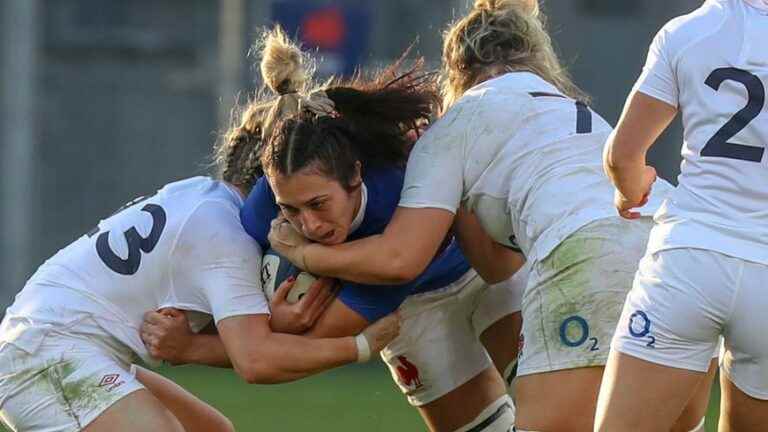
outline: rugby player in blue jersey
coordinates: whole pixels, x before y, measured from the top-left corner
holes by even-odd
[[[245,229],[267,251],[270,245],[267,237],[274,219],[312,241],[331,245],[382,233],[398,205],[404,178],[404,168],[412,141],[408,132],[429,119],[437,99],[429,78],[416,68],[398,76],[397,64],[369,80],[357,78],[349,82],[334,82],[310,92],[306,91],[308,76],[302,68],[302,53],[277,30],[268,35],[261,68],[266,82],[279,96],[268,101],[251,103],[244,113],[240,125],[228,134],[228,144],[242,146],[236,153],[248,168],[242,182],[254,185],[240,215]],[[395,380],[432,431],[509,431],[514,422],[514,411],[503,376],[509,376],[517,354],[517,338],[520,328],[520,289],[510,280],[489,287],[470,267],[451,234],[422,274],[411,282],[398,285],[376,286],[342,282],[340,294],[322,314],[311,311],[310,328],[296,328],[294,314],[300,302],[292,306],[285,302],[285,284],[272,301],[272,326],[275,331],[300,331],[310,336],[323,337],[355,334],[379,318],[399,308],[402,320],[401,335],[381,353]],[[198,343],[184,324],[183,314],[173,321],[151,313],[147,318],[156,354],[179,363],[189,361],[181,350],[174,353],[166,345],[191,347]],[[485,236],[478,226],[461,226],[479,239]]]

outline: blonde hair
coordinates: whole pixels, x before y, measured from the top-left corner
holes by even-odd
[[[467,15],[451,24],[444,34],[441,86],[444,108],[448,108],[469,89],[487,76],[493,68],[502,68],[507,71],[528,71],[536,74],[556,87],[566,95],[575,99],[585,101],[589,98],[573,83],[565,68],[561,66],[546,28],[546,19],[539,9],[538,0],[475,0],[473,7]]]
[[[279,25],[264,31],[261,37],[251,49],[251,53],[260,57],[260,70],[265,88],[249,99],[245,105],[236,107],[232,110],[230,126],[214,149],[214,162],[220,178],[246,191],[250,189],[257,179],[263,175],[260,159],[263,148],[263,142],[271,133],[276,124],[280,119],[298,112],[300,92],[304,92],[311,84],[315,64],[288,37]]]

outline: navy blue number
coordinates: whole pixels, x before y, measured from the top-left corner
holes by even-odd
[[[765,148],[732,143],[727,142],[742,130],[759,115],[765,104],[765,87],[758,77],[742,69],[729,67],[716,69],[706,79],[705,84],[717,92],[723,82],[730,80],[740,83],[746,88],[748,99],[747,105],[739,111],[712,136],[702,149],[701,157],[721,157],[756,162],[761,162]]]
[[[107,267],[117,273],[124,275],[132,275],[136,273],[140,267],[142,252],[149,253],[155,248],[166,225],[166,213],[161,206],[154,204],[146,204],[141,210],[148,213],[152,216],[153,222],[151,230],[149,234],[146,238],[141,236],[134,226],[124,232],[124,236],[127,244],[128,252],[127,258],[123,259],[116,254],[112,250],[109,245],[109,231],[102,232],[98,237],[96,243],[96,248],[98,255]]]
[[[576,111],[577,109],[576,134],[585,134],[593,132],[592,123],[592,113],[586,103],[579,101],[575,101]],[[529,92],[530,95],[535,98],[545,97],[566,98],[564,95],[555,93],[543,92]]]
[[[577,116],[576,133],[579,134],[587,134],[592,132],[592,114],[589,108],[585,103],[580,101],[576,101]]]

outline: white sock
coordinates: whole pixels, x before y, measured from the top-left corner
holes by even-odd
[[[517,361],[515,360],[508,365],[505,369],[504,374],[502,378],[505,380],[507,387],[507,393],[514,402],[515,391],[514,393],[514,378],[516,377],[517,367]]]
[[[512,428],[514,424],[514,406],[509,395],[504,395],[489,405],[473,420],[469,423],[461,427],[453,432],[509,432]]]

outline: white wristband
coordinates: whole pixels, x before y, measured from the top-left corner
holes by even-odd
[[[355,342],[357,350],[357,363],[364,363],[370,360],[371,354],[371,350],[368,342],[366,337],[362,333],[355,336]]]

